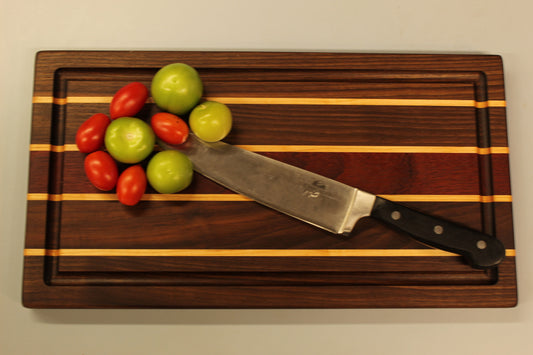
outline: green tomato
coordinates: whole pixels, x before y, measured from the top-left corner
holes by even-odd
[[[166,150],[156,153],[151,159],[148,164],[146,173],[148,181],[153,188],[160,193],[170,194],[178,192],[189,186],[193,177],[193,165],[187,156],[179,151],[171,150]]]
[[[106,130],[105,139],[105,146],[110,155],[118,161],[123,163],[134,164],[144,160],[153,150],[155,142],[155,135],[150,125],[138,118],[132,117],[121,117],[111,122]]]
[[[197,71],[192,67],[183,63],[174,63],[165,66],[158,71],[152,79],[151,88],[151,94],[156,105],[162,109],[177,115],[183,115],[189,112],[199,101],[203,93],[203,84]]]
[[[221,103],[213,101],[207,101],[194,108],[189,117],[189,125],[194,134],[201,139],[207,142],[216,142],[226,138],[232,127],[232,117],[230,109],[225,105]]]

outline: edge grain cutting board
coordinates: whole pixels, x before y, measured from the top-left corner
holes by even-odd
[[[511,307],[517,303],[517,292],[502,58],[488,55],[442,55],[244,52],[44,51],[36,57],[24,268],[23,305],[35,308],[291,308],[426,307]],[[135,80],[148,86],[157,69],[172,62],[183,62],[196,67],[205,83],[205,97],[228,104],[234,116],[234,128],[226,141],[360,188],[414,208],[497,236],[505,244],[507,257],[498,267],[486,271],[470,269],[459,256],[428,247],[371,219],[361,220],[349,238],[336,236],[262,206],[195,174],[194,183],[180,194],[158,195],[150,187],[137,207],[121,206],[114,193],[97,191],[83,174],[84,155],[77,150],[74,137],[80,124],[94,113],[109,113],[109,102],[117,89]],[[137,116],[147,119],[158,110],[151,100]]]

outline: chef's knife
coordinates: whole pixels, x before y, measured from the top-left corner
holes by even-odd
[[[497,238],[466,227],[419,212],[391,201],[339,182],[223,142],[209,143],[203,141],[192,134],[184,144],[177,146],[172,146],[160,141],[159,145],[165,149],[175,149],[183,152],[190,158],[196,171],[221,185],[271,208],[336,234],[349,235],[360,218],[370,216],[411,235],[415,239],[430,246],[462,255],[473,268],[490,268],[501,262],[505,255],[504,246]]]

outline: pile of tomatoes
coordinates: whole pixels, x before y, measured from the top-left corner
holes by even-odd
[[[148,88],[140,82],[132,82],[119,89],[112,98],[109,109],[109,116],[103,113],[97,113],[86,120],[79,128],[76,135],[76,143],[80,152],[87,154],[84,163],[85,172],[90,182],[99,190],[110,191],[116,188],[118,200],[125,205],[133,206],[139,202],[145,192],[148,183],[159,193],[176,193],[188,187],[193,179],[193,166],[187,156],[176,150],[161,151],[153,154],[156,137],[163,141],[172,145],[184,144],[189,135],[189,125],[194,134],[206,141],[212,142],[224,139],[231,129],[232,121],[231,112],[226,105],[212,101],[200,102],[203,92],[203,84],[196,70],[187,64],[175,63],[161,68],[154,76],[151,85],[151,94],[154,102],[163,111],[153,115],[148,122],[135,116],[142,110],[150,95]],[[189,114],[189,124],[177,115]],[[126,167],[120,171],[117,162]]]

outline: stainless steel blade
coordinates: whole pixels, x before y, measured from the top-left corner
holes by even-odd
[[[374,195],[322,176],[281,162],[222,142],[208,143],[201,140],[191,134],[187,142],[179,146],[172,146],[159,141],[160,146],[166,149],[175,149],[183,152],[190,158],[196,171],[221,185],[271,208],[334,233],[348,235],[361,217],[370,215],[375,199]]]

